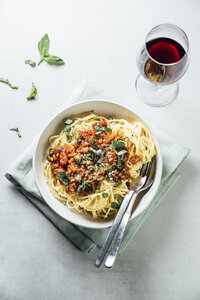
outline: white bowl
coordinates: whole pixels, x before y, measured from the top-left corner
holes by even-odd
[[[97,221],[92,219],[82,214],[79,214],[71,210],[60,202],[52,195],[46,182],[43,173],[42,166],[46,158],[46,154],[49,146],[48,140],[51,135],[59,134],[63,127],[64,121],[68,118],[81,113],[92,110],[99,115],[107,117],[111,116],[125,119],[129,121],[141,121],[148,129],[150,131],[154,141],[157,153],[157,160],[155,178],[153,185],[151,187],[142,198],[132,215],[131,219],[135,218],[145,210],[152,200],[160,184],[162,172],[162,158],[159,143],[154,133],[144,121],[131,110],[123,106],[110,101],[94,99],[74,104],[67,107],[53,117],[41,132],[36,147],[33,158],[33,168],[35,180],[38,188],[42,196],[51,209],[66,220],[77,225],[90,228],[105,228],[111,226],[113,220]]]

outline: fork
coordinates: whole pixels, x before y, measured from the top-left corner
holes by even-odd
[[[142,165],[140,172],[140,176],[138,180],[132,180],[129,185],[129,192],[125,197],[121,205],[118,213],[115,219],[103,245],[95,261],[94,266],[99,269],[103,261],[112,242],[116,233],[116,237],[106,260],[105,265],[106,267],[111,268],[114,263],[126,228],[131,215],[132,209],[138,194],[143,191],[149,188],[152,184],[154,180],[155,169],[154,166],[155,160],[154,156],[149,163]]]

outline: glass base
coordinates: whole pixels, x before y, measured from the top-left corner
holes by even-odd
[[[166,86],[158,85],[151,83],[146,80],[140,75],[139,74],[136,80],[135,85],[138,95],[142,101],[151,106],[159,106],[157,107],[165,106],[172,102],[177,96],[179,90],[179,86],[178,82]]]

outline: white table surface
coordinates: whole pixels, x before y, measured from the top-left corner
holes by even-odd
[[[196,0],[187,1],[129,0],[122,1],[110,0],[65,0],[49,1],[2,0],[0,11],[0,77],[9,78],[12,83],[19,85],[19,90],[12,90],[6,85],[0,83],[0,125],[1,129],[0,166],[1,195],[0,200],[0,299],[53,299],[118,299],[200,299],[200,135],[200,86],[199,81],[200,41],[199,37],[200,19],[200,2]],[[77,86],[84,77],[114,96],[120,102],[129,106],[142,116],[148,119],[192,149],[192,152],[181,168],[181,178],[164,199],[141,229],[112,269],[94,269],[93,262],[95,254],[85,255],[78,250],[18,191],[3,177],[8,166],[32,141],[55,111]],[[189,36],[191,47],[191,63],[186,75],[181,79],[179,97],[169,106],[162,108],[153,108],[146,105],[138,99],[134,86],[137,71],[135,57],[147,33],[153,26],[164,22],[174,23],[183,28]],[[36,44],[46,32],[50,36],[50,52],[63,58],[66,64],[60,67],[51,66],[44,62],[39,67],[33,68],[24,64],[25,59],[40,60]],[[28,102],[25,98],[29,93],[33,80],[39,90],[37,100]],[[13,127],[20,127],[22,139],[18,138],[15,132],[8,131]]]

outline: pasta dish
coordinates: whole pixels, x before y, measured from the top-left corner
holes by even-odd
[[[49,140],[50,146],[47,153],[47,158],[44,164],[43,168],[46,181],[52,193],[60,202],[79,213],[85,213],[96,219],[105,219],[116,214],[128,190],[128,182],[132,179],[136,179],[140,174],[140,170],[143,163],[149,162],[155,154],[155,148],[153,140],[150,133],[142,123],[138,122],[129,122],[123,119],[107,118],[97,115],[92,112],[82,114],[80,118],[67,119],[64,124],[64,128],[59,135],[51,136]]]

